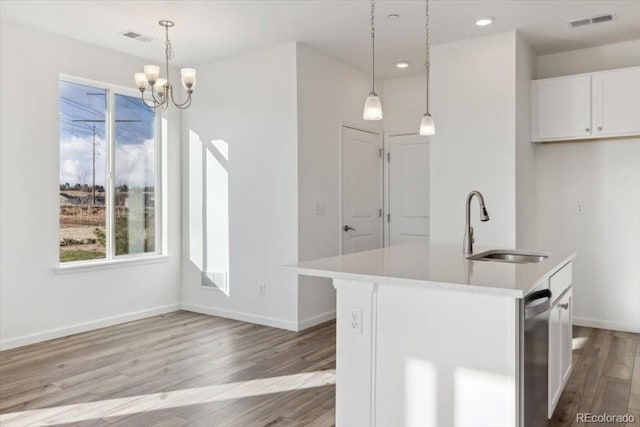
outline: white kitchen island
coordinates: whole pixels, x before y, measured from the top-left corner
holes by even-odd
[[[527,426],[537,424],[524,420],[541,418],[532,412],[525,416],[523,390],[524,352],[523,348],[524,298],[537,288],[549,288],[555,294],[570,292],[572,254],[550,254],[542,262],[526,264],[467,260],[460,246],[415,244],[392,247],[299,263],[295,267],[299,274],[332,278],[337,292],[337,362],[336,425],[341,426]],[[546,355],[529,348],[529,359]],[[476,254],[491,248],[476,248]]]

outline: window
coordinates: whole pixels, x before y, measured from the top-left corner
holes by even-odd
[[[93,82],[89,83],[74,79],[64,79],[59,82],[60,141],[60,262],[95,260],[108,260],[121,257],[132,257],[157,253],[159,248],[159,201],[158,120],[153,110],[146,106],[135,92]]]

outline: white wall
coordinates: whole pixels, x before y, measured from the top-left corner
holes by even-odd
[[[538,59],[537,78],[543,78],[574,74],[593,72],[626,67],[637,65],[640,63],[640,39],[596,47],[539,56]]]
[[[516,38],[516,114],[515,118],[516,130],[516,248],[537,248],[537,196],[536,173],[536,145],[531,143],[530,132],[530,81],[535,78],[537,58],[529,46],[518,32]]]
[[[279,47],[198,66],[198,83],[193,104],[183,115],[183,213],[183,265],[182,302],[185,309],[292,329],[297,329],[297,275],[282,266],[295,262],[298,256],[297,112],[296,85],[296,45],[291,43]],[[208,270],[229,268],[229,293],[201,288],[202,261],[208,258]],[[206,154],[206,180],[203,186],[203,146]],[[259,296],[259,282],[265,283],[265,296]],[[203,199],[206,203],[207,220],[203,221]],[[227,190],[220,184],[221,180],[227,180]]]
[[[382,133],[382,122],[368,122],[361,119],[364,100],[370,89],[370,78],[367,74],[317,52],[305,45],[298,44],[297,55],[298,101],[298,167],[299,257],[300,261],[339,255],[340,227],[341,221],[339,214],[340,133],[341,123],[350,124]],[[335,292],[329,279],[301,276],[299,282],[298,312],[301,323],[306,326],[334,315],[335,309]],[[325,215],[315,215],[315,203],[325,204]],[[381,87],[377,92],[382,96]]]
[[[537,174],[539,230],[539,245],[546,249],[569,248],[576,250],[578,254],[574,264],[574,314],[576,323],[587,325],[640,331],[640,138],[636,138],[537,144]],[[617,68],[623,66],[640,65],[640,40],[631,42],[538,57],[538,77],[547,77]],[[576,207],[580,202],[584,207],[582,215],[577,214]]]
[[[438,45],[432,47],[431,112],[436,122],[436,135],[430,137],[430,203],[431,209],[430,230],[432,243],[461,244],[464,233],[464,203],[469,190],[478,190],[483,193],[491,221],[479,224],[477,201],[472,202],[472,221],[475,226],[477,245],[514,246],[516,238],[515,217],[515,31],[483,37]],[[383,101],[385,108],[385,131],[404,130],[417,130],[420,119],[424,113],[424,76],[384,80]]]
[[[77,272],[63,275],[56,274],[54,268],[58,265],[59,235],[59,201],[58,80],[61,73],[129,87],[133,86],[132,74],[144,65],[142,60],[69,39],[48,34],[2,20],[0,38],[1,88],[0,120],[1,204],[0,235],[0,334],[2,347],[7,348],[158,313],[175,310],[179,305],[180,257],[180,206],[176,203],[169,203],[168,222],[168,251],[171,257],[168,261],[156,264],[121,266],[98,271]],[[167,197],[171,200],[180,200],[179,158],[180,115],[171,110],[169,115],[168,180]]]

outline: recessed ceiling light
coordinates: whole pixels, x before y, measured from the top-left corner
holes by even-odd
[[[478,26],[486,26],[491,24],[494,22],[494,18],[492,17],[480,17],[476,20],[475,24]]]
[[[388,19],[393,20],[399,19],[400,15],[395,13],[390,13],[392,14],[388,14],[387,17]]]
[[[402,69],[408,68],[410,64],[410,62],[408,61],[400,61],[396,63],[396,67]]]

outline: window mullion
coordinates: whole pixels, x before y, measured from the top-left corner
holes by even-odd
[[[154,116],[154,127],[155,131],[154,140],[154,183],[155,193],[154,202],[155,235],[155,253],[161,253],[165,252],[163,246],[165,237],[163,227],[164,216],[163,207],[164,202],[163,197],[164,192],[162,171],[163,153],[163,146],[162,142],[164,136],[162,130],[162,113],[156,109]]]
[[[114,239],[115,221],[115,184],[114,179],[115,175],[114,165],[115,167],[114,151],[114,124],[115,114],[114,110],[115,102],[113,90],[107,90],[107,114],[106,141],[107,165],[108,197],[105,198],[106,220],[106,259],[113,259],[115,255]]]

